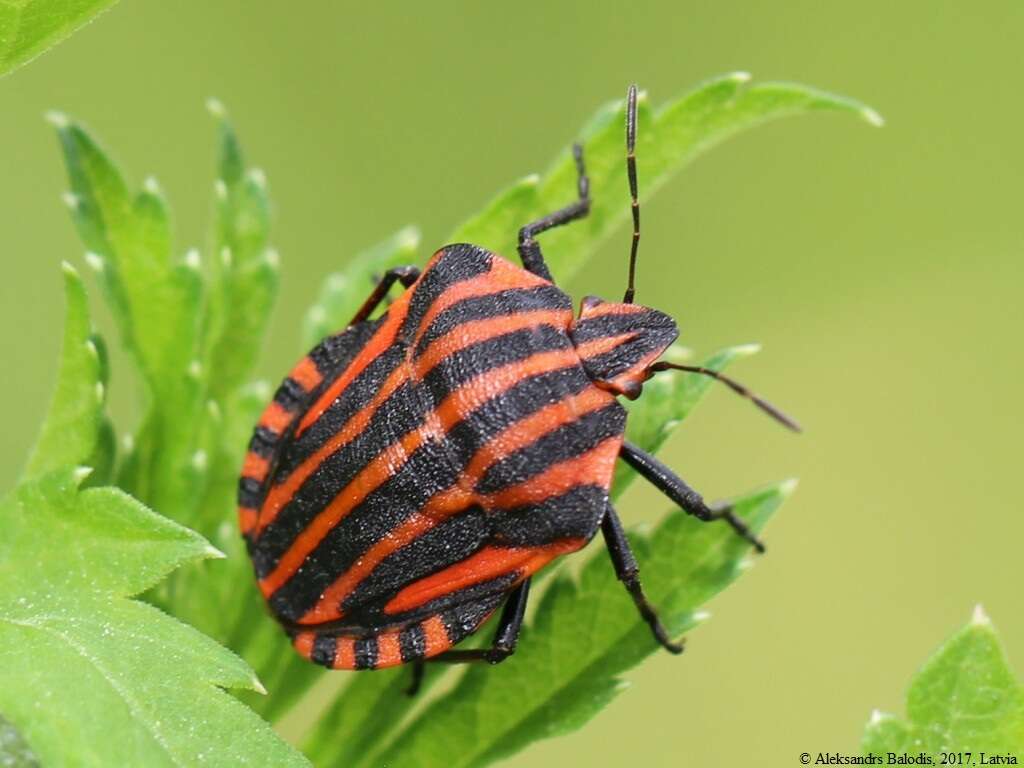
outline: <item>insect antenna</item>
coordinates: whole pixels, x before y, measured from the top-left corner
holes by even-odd
[[[734,380],[714,370],[699,366],[690,366],[662,361],[653,364],[647,369],[651,374],[667,370],[677,370],[705,375],[715,379],[723,383],[739,395],[751,401],[759,408],[784,426],[795,432],[802,432],[802,429],[798,423],[780,410]]]
[[[628,276],[628,284],[622,303],[633,304],[635,291],[635,274],[638,248],[640,237],[640,214],[638,196],[637,176],[635,155],[637,95],[637,86],[633,84],[629,86],[627,97],[626,122],[626,145],[627,151],[626,158],[627,170],[631,199],[631,208],[633,224],[633,229]]]

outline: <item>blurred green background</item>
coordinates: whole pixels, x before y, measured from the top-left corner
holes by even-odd
[[[126,0],[72,39],[0,82],[0,193],[4,278],[0,283],[5,409],[0,478],[10,486],[42,415],[54,376],[62,311],[60,260],[81,261],[81,247],[59,197],[66,184],[55,140],[41,114],[57,107],[90,124],[134,181],[156,174],[174,206],[180,249],[202,244],[212,180],[213,132],[202,101],[213,94],[226,101],[252,159],[266,169],[276,207],[275,239],[284,262],[282,295],[260,372],[276,379],[297,355],[300,318],[326,273],[405,223],[418,223],[430,249],[504,184],[548,164],[593,110],[637,80],[657,105],[709,76],[743,68],[758,78],[796,80],[863,99],[884,114],[888,126],[877,131],[847,116],[824,115],[773,124],[724,145],[679,176],[645,209],[638,298],[678,317],[686,344],[703,353],[734,342],[763,341],[766,352],[734,369],[736,376],[799,417],[808,432],[793,438],[726,391],[716,392],[664,451],[668,463],[712,498],[795,474],[802,486],[768,532],[769,551],[750,575],[712,604],[713,620],[694,633],[682,659],[660,654],[631,674],[632,688],[578,734],[538,745],[507,765],[613,764],[623,760],[654,766],[796,765],[800,751],[853,751],[872,707],[902,712],[904,689],[915,667],[982,602],[1000,628],[1018,670],[1024,662],[1024,615],[1020,610],[1022,516],[1015,474],[1020,471],[1022,266],[1020,45],[1024,8],[1019,2],[713,3],[450,3],[393,5]],[[622,291],[628,236],[624,230],[567,289],[613,297]],[[637,483],[622,508],[629,522],[655,519],[667,504]],[[113,383],[114,400],[132,392],[121,365]],[[292,736],[304,727],[300,711],[285,723]]]

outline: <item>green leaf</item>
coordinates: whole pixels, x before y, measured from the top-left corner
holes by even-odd
[[[0,4],[0,76],[27,62],[64,39],[97,16],[101,12],[115,4],[118,0],[8,0]]]
[[[68,202],[125,344],[138,364],[150,406],[125,455],[119,474],[119,484],[145,501],[214,540],[228,555],[227,562],[191,563],[160,583],[147,598],[245,655],[275,691],[275,697],[245,696],[254,709],[276,716],[306,690],[317,671],[296,657],[280,629],[266,619],[262,599],[255,589],[251,564],[238,533],[234,512],[239,464],[257,415],[271,395],[263,386],[255,399],[247,381],[259,350],[278,283],[277,255],[269,246],[270,206],[263,172],[247,167],[240,144],[221,104],[212,101],[208,106],[216,119],[219,147],[210,250],[208,286],[203,285],[202,262],[196,250],[175,263],[167,208],[154,181],[148,181],[133,204],[123,177],[83,128],[57,115],[56,121],[73,187]]]
[[[88,252],[85,259],[96,272],[126,346],[139,366],[147,398],[147,412],[134,440],[134,453],[128,456],[120,478],[123,485],[138,497],[185,523],[192,524],[205,481],[204,426],[205,401],[200,358],[200,311],[204,295],[198,253],[192,250],[182,258],[174,258],[167,205],[155,180],[148,179],[134,196],[117,169],[86,131],[59,113],[50,117],[58,132],[72,186],[66,200]]]
[[[259,684],[242,659],[151,606],[127,598],[148,588],[181,563],[218,555],[200,536],[151,512],[120,490],[109,488],[77,489],[82,473],[67,468],[22,486],[0,503],[0,523],[5,533],[0,545],[0,710],[15,725],[44,765],[66,764],[72,755],[77,765],[288,765],[307,764],[246,707],[220,688],[259,688]]]
[[[39,761],[24,740],[19,731],[0,714],[0,766],[7,768],[39,768]]]
[[[325,336],[336,333],[345,328],[372,291],[375,283],[388,269],[413,263],[420,243],[420,233],[416,228],[409,226],[399,231],[386,240],[359,254],[348,263],[343,271],[333,273],[324,280],[319,297],[306,314],[303,330],[303,347],[308,350],[321,341]]]
[[[907,698],[907,720],[875,711],[866,729],[862,744],[863,753],[885,756],[889,752],[915,755],[923,751],[931,755],[938,765],[941,752],[973,752],[975,762],[981,763],[983,753],[986,757],[1013,755],[1018,761],[1024,758],[1024,691],[1009,666],[998,636],[991,622],[979,605],[969,625],[946,642],[912,679]]]
[[[213,276],[207,310],[207,377],[213,397],[221,401],[245,382],[255,362],[277,292],[279,268],[277,252],[269,247],[270,206],[264,174],[257,168],[246,170],[243,153],[223,107],[218,101],[211,100],[208,106],[218,124],[219,142],[218,177],[215,183],[215,214],[212,251],[216,256],[213,261]]]
[[[211,408],[206,420],[218,427],[218,441],[209,457],[209,480],[202,510],[208,537],[227,557],[224,561],[203,562],[175,574],[175,598],[172,607],[176,615],[237,651],[247,648],[260,632],[262,623],[254,620],[265,614],[258,603],[251,564],[238,531],[235,514],[240,455],[251,434],[253,424],[270,398],[270,388],[263,383],[242,389],[223,405]],[[247,660],[257,668],[262,682],[267,683],[266,671],[247,653]],[[268,697],[258,697],[253,704],[255,708],[267,705]]]
[[[493,695],[481,679],[467,689],[464,682],[406,731],[401,725],[418,701],[402,694],[410,682],[408,669],[386,670],[355,677],[327,709],[305,743],[304,752],[317,764],[364,768],[398,759],[398,765],[434,765],[437,754],[412,759],[407,756],[420,748],[418,732],[437,730],[422,721],[436,715],[457,730],[464,726],[448,721],[443,709],[455,701],[481,700],[481,707],[495,706],[493,696],[511,696],[510,701],[524,701],[523,725],[507,732],[482,737],[481,756],[486,752],[488,761],[525,747],[529,742],[579,728],[624,688],[616,674],[639,661],[635,653],[624,652],[617,661],[609,647],[594,652],[609,651],[601,661],[607,671],[601,674],[582,673],[561,681],[565,687],[537,693],[538,701],[531,702],[501,686]],[[572,641],[575,626],[588,626],[593,620],[591,610],[607,610],[597,602],[583,606],[572,582],[560,577],[544,597],[517,653],[505,666],[518,668],[517,676],[551,678],[552,669],[572,670],[579,650]],[[646,382],[643,397],[629,404],[628,437],[643,448],[654,452],[689,415],[713,380],[699,375],[668,371]],[[677,511],[658,529],[665,532],[680,524],[696,529],[694,535],[706,536],[708,528],[717,530],[722,541],[711,548],[727,545],[730,553],[745,551],[742,542],[732,542],[731,529],[685,520]],[[646,625],[641,623],[629,598],[618,615],[622,631],[640,626],[634,640],[642,655],[656,650]],[[684,584],[692,577],[685,550],[663,556],[666,582]],[[599,551],[585,570],[615,594],[624,593],[614,576],[606,554]],[[729,348],[711,356],[703,365],[721,371],[732,361],[757,351],[754,345]],[[750,498],[758,516],[777,504],[788,485]],[[670,602],[662,609],[670,627],[677,613],[675,630],[682,631],[691,626],[677,616],[687,617],[697,603],[675,609]],[[617,499],[635,474],[625,466],[617,476],[612,495]],[[428,666],[423,688],[428,690],[446,671]],[[721,571],[707,589],[717,592],[732,576]],[[454,736],[448,747],[453,753],[467,747]],[[655,538],[664,544],[675,540],[669,534],[655,534]],[[487,719],[478,712],[464,710],[462,717]],[[429,738],[432,744],[446,739],[440,732]],[[508,709],[498,722],[508,721],[514,711]],[[683,350],[674,347],[669,356],[681,357]],[[644,541],[637,542],[638,557],[643,550]],[[544,670],[535,669],[543,658]]]
[[[148,589],[179,566],[222,555],[199,535],[154,513],[116,487],[80,488],[90,469],[82,464],[96,455],[106,430],[99,393],[105,370],[104,355],[93,342],[85,290],[73,269],[64,267],[68,309],[57,390],[25,480],[0,503],[0,665],[0,711],[5,719],[2,754],[16,754],[7,730],[18,733],[41,764],[112,765],[258,764],[307,765],[304,759],[273,734],[269,727],[223,688],[263,690],[251,670],[239,657],[151,606],[128,598]]]
[[[269,210],[265,180],[258,170],[246,170],[237,139],[221,108],[215,105],[221,144],[212,245],[215,252],[210,289],[204,289],[201,257],[195,249],[175,258],[168,209],[158,185],[150,178],[134,197],[119,171],[84,129],[58,113],[52,116],[63,149],[72,189],[66,199],[87,250],[87,261],[96,271],[126,347],[138,365],[148,406],[121,469],[120,484],[147,502],[211,536],[228,513],[224,495],[209,487],[211,477],[223,478],[236,472],[241,453],[236,446],[223,447],[221,435],[234,414],[226,412],[236,390],[246,381],[258,350],[277,286],[277,256],[268,246]]]
[[[74,220],[90,253],[88,259],[110,297],[114,314],[128,347],[135,354],[146,380],[157,397],[173,389],[173,381],[195,359],[198,311],[201,297],[201,283],[195,256],[179,261],[173,260],[167,207],[157,183],[150,178],[137,195],[132,195],[120,173],[85,129],[56,113],[50,117],[58,131],[71,183],[71,192],[67,199]]]
[[[168,209],[155,181],[148,180],[135,198],[118,170],[86,131],[60,114],[52,116],[62,145],[72,188],[67,201],[124,342],[140,370],[147,406],[140,426],[127,441],[118,476],[119,484],[145,502],[213,539],[229,556],[228,562],[191,563],[160,583],[147,598],[246,655],[276,684],[280,660],[294,657],[281,632],[267,622],[254,587],[251,564],[238,535],[234,509],[239,467],[252,426],[270,394],[262,386],[255,401],[248,380],[277,288],[277,257],[268,244],[270,206],[263,172],[248,168],[236,136],[220,104],[211,102],[220,144],[210,244],[215,257],[208,260],[209,283],[204,287],[202,259],[195,249],[175,260]],[[254,698],[253,706],[270,710],[290,700],[282,696]],[[309,678],[300,671],[282,680],[290,685]],[[104,430],[99,441],[109,443],[110,430]]]
[[[395,668],[376,671],[371,675],[355,675],[322,715],[304,742],[303,751],[316,766],[379,766],[379,757],[401,730],[404,720],[448,670],[429,665],[425,669],[419,691],[415,697],[406,694],[412,682],[411,669]]]
[[[855,113],[876,126],[882,122],[877,113],[857,101],[797,84],[767,83],[748,85],[749,74],[736,73],[708,81],[652,113],[642,93],[638,109],[637,159],[641,200],[646,200],[676,173],[705,151],[741,131],[778,118],[823,110]],[[579,134],[584,146],[592,200],[590,216],[579,222],[547,232],[542,237],[545,258],[557,281],[563,284],[582,266],[601,243],[628,217],[629,211],[625,165],[624,100],[603,107]],[[576,197],[576,170],[567,151],[543,177],[527,177],[506,190],[481,212],[457,229],[450,240],[476,243],[511,258],[516,254],[518,228],[569,203]]]
[[[67,307],[63,343],[57,385],[49,411],[36,444],[32,451],[24,473],[27,478],[37,477],[58,468],[83,464],[94,466],[90,460],[99,445],[105,396],[104,363],[90,324],[87,296],[80,277],[73,267],[64,263],[65,292]]]
[[[204,290],[199,252],[192,251],[175,261],[167,206],[153,180],[133,199],[121,174],[83,128],[60,116],[55,117],[73,189],[67,200],[124,341],[140,369],[149,406],[125,456],[119,475],[122,487],[213,539],[230,555],[228,562],[191,562],[158,585],[148,598],[248,656],[268,680],[299,689],[296,694],[252,697],[252,706],[272,712],[293,700],[307,685],[313,670],[278,676],[283,661],[295,657],[278,628],[268,621],[253,583],[252,568],[237,531],[233,513],[239,465],[253,423],[269,396],[264,386],[255,400],[246,385],[278,285],[276,255],[268,246],[270,205],[262,172],[248,168],[234,132],[220,104],[212,103],[220,142],[211,247],[217,257],[211,260],[209,289]]]

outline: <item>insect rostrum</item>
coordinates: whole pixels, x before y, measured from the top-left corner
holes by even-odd
[[[635,560],[608,495],[616,460],[623,459],[688,512],[704,520],[724,520],[759,549],[763,548],[728,507],[714,508],[662,463],[624,440],[626,414],[617,397],[638,398],[644,382],[659,371],[676,368],[715,376],[789,427],[797,425],[739,384],[711,371],[658,361],[679,333],[671,316],[633,303],[640,218],[635,160],[636,86],[627,98],[626,149],[634,227],[627,290],[621,304],[587,297],[576,317],[569,297],[554,284],[536,236],[586,216],[591,202],[581,146],[574,147],[579,185],[576,201],[519,230],[520,267],[479,246],[454,243],[438,250],[422,271],[411,266],[388,270],[346,329],[324,339],[290,371],[254,430],[239,485],[239,518],[261,591],[300,654],[321,665],[341,669],[373,669],[426,660],[500,662],[514,652],[525,611],[531,575],[557,557],[582,548],[601,530],[615,570],[660,644],[674,653],[682,650],[668,636],[643,593]],[[475,630],[504,603],[495,638],[488,649],[450,650]],[[405,289],[377,318],[372,317],[397,282]]]

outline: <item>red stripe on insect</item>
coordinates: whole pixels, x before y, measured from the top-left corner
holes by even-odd
[[[424,620],[421,624],[424,636],[426,650],[423,656],[428,657],[436,655],[451,647],[451,641],[443,622],[440,617],[435,615]]]
[[[247,507],[238,507],[238,514],[240,529],[243,535],[248,535],[256,525],[258,517],[258,510]]]
[[[423,334],[432,324],[439,314],[462,300],[491,295],[504,290],[504,286],[496,286],[491,278],[491,273],[487,272],[472,279],[456,283],[445,290],[429,307],[424,316],[413,342],[413,346],[418,343]]]
[[[291,578],[308,556],[331,530],[376,488],[395,472],[396,468],[404,464],[409,454],[422,444],[428,433],[415,429],[387,448],[370,462],[301,532],[280,559],[275,569],[260,582],[261,591],[266,595],[270,595]]]
[[[364,408],[359,411],[311,455],[298,466],[280,483],[271,487],[264,503],[259,525],[259,532],[263,531],[277,516],[311,474],[330,456],[350,442],[364,430],[379,407],[406,379],[406,372],[400,366],[389,375],[373,399]]]
[[[580,358],[585,359],[607,353],[635,339],[637,335],[634,331],[627,333],[605,337],[601,337],[576,345],[576,351]]]
[[[316,624],[339,619],[343,614],[340,607],[341,602],[386,558],[445,520],[463,511],[475,501],[475,497],[460,488],[455,487],[434,496],[427,503],[429,514],[418,513],[391,531],[361,556],[355,564],[324,591],[316,605],[298,620],[303,624]]]
[[[322,416],[334,401],[368,365],[373,360],[391,346],[408,312],[408,293],[402,293],[389,308],[386,320],[371,338],[341,376],[336,379],[320,396],[303,417],[295,433],[295,438],[299,436]]]
[[[414,342],[413,347],[439,314],[462,300],[495,294],[507,289],[547,285],[546,281],[527,272],[525,276],[523,271],[500,256],[493,255],[490,270],[472,279],[456,283],[443,291],[431,305],[424,316]]]
[[[489,506],[506,509],[542,503],[547,499],[561,495],[576,486],[584,484],[592,484],[609,487],[614,471],[614,467],[622,442],[622,435],[607,439],[585,453],[557,464],[517,485],[509,487],[488,496],[487,501]]]
[[[311,358],[307,356],[294,366],[290,373],[290,377],[299,384],[308,392],[314,390],[321,382],[323,378],[315,363]]]
[[[341,636],[336,639],[335,656],[333,666],[336,669],[354,670],[356,666],[355,652],[354,648],[355,644],[355,639],[350,636]]]
[[[595,297],[588,297],[584,299],[583,308],[583,312],[588,318],[609,315],[620,315],[641,314],[651,310],[639,304],[628,304],[613,302],[606,302]]]
[[[296,634],[292,641],[293,646],[299,654],[308,659],[311,657],[316,636],[314,632],[301,632]]]
[[[395,666],[401,664],[403,660],[402,659],[398,632],[386,632],[378,636],[378,643],[376,660],[374,668],[378,669]]]
[[[242,476],[253,479],[261,483],[266,477],[269,467],[269,460],[251,451],[246,454],[241,473]]]
[[[574,539],[567,539],[540,547],[512,548],[486,547],[467,559],[412,584],[403,589],[385,605],[385,612],[391,614],[401,613],[415,608],[441,596],[512,573],[517,573],[522,579],[531,574],[558,555],[577,550],[585,541]]]
[[[422,376],[433,368],[446,357],[474,344],[522,329],[548,325],[567,330],[572,320],[571,312],[564,310],[541,309],[462,323],[451,332],[436,340],[427,347],[415,362],[417,373]]]
[[[406,462],[410,454],[414,451],[429,437],[444,432],[439,426],[430,422],[437,417],[433,413],[428,415],[427,421],[421,428],[410,432],[386,448],[356,475],[310,523],[296,538],[280,559],[276,568],[259,583],[264,595],[270,595],[291,578],[307,557],[331,530],[374,490]],[[307,467],[306,474],[310,474],[319,464],[319,460],[315,466]],[[353,427],[353,436],[359,432],[365,424],[357,428]],[[384,399],[389,392],[382,390],[380,399]],[[288,484],[299,482],[289,476]],[[332,451],[324,451],[324,458]]]
[[[259,422],[259,425],[276,433],[281,434],[291,422],[293,418],[293,414],[286,410],[276,401],[272,401],[263,412]]]
[[[576,365],[578,361],[570,349],[541,352],[530,356],[521,361],[494,368],[469,380],[457,389],[449,393],[436,410],[442,424],[450,425],[474,411],[488,401],[502,394],[516,384],[527,378]]]
[[[480,478],[492,464],[557,429],[576,420],[581,416],[609,405],[615,399],[612,395],[596,388],[588,388],[581,393],[545,407],[514,424],[487,442],[475,455],[464,471],[464,476]]]

